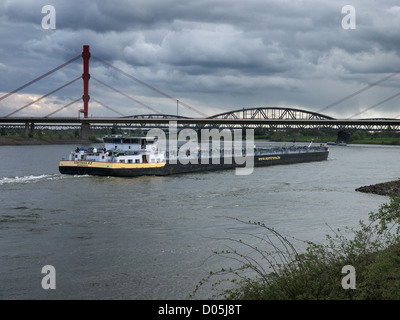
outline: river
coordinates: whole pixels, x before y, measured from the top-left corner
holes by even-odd
[[[356,192],[357,187],[397,179],[400,175],[398,163],[400,148],[395,146],[351,145],[346,147],[332,146],[328,161],[257,168],[249,176],[236,176],[234,170],[160,177],[145,177],[127,178],[62,175],[58,173],[58,161],[76,147],[75,145],[47,145],[43,146],[0,146],[0,282],[0,299],[188,299],[198,282],[212,271],[216,271],[222,267],[229,268],[231,261],[212,253],[236,244],[223,238],[238,239],[243,235],[261,231],[235,220],[262,222],[283,234],[297,239],[323,242],[332,229],[358,226],[358,221],[368,219],[368,213],[376,210],[389,198]],[[56,289],[45,290],[42,286],[42,266],[54,266]],[[195,297],[201,299],[211,298],[212,293],[207,286]]]

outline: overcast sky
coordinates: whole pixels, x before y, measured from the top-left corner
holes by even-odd
[[[255,107],[289,107],[318,111],[350,94],[400,70],[400,4],[398,0],[352,0],[348,1],[294,0],[120,0],[113,1],[72,0],[0,0],[0,96],[11,91],[82,53],[82,45],[90,45],[91,55],[97,57],[209,116],[225,111]],[[157,111],[168,114],[176,114],[176,102],[117,72],[92,57],[90,61],[90,96],[126,115],[149,113],[154,112],[115,92],[93,79],[102,81]],[[59,71],[7,98],[0,101],[0,116],[4,116],[82,75],[82,58]],[[349,117],[390,97],[399,92],[400,75],[396,75],[363,92],[324,111],[328,115],[340,118]],[[15,116],[35,115],[44,116],[82,96],[83,90],[82,79],[16,114]],[[360,115],[359,118],[400,116],[400,95]],[[41,10],[46,5],[53,5],[56,11],[56,29],[43,29],[42,19],[48,15]],[[344,29],[341,21],[348,14],[341,11],[346,4],[355,8],[355,29]],[[91,100],[89,116],[119,116]],[[53,116],[77,116],[84,103],[79,102],[59,112]],[[180,104],[179,114],[196,117],[201,116]]]

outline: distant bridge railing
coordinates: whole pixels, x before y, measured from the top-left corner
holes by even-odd
[[[121,117],[87,117],[83,118],[69,117],[6,117],[0,118],[0,127],[3,128],[33,127],[38,128],[71,128],[84,125],[92,128],[113,127],[139,129],[160,128],[164,129],[168,127],[171,121],[176,122],[179,128],[188,127],[192,127],[197,129],[208,128],[226,128],[230,129],[239,128],[243,129],[248,128],[254,129],[263,128],[270,130],[309,129],[352,130],[385,131],[389,130],[396,131],[400,131],[400,119],[379,118],[369,119],[337,119],[323,114],[295,108],[273,107],[269,108],[245,108],[222,113],[206,118],[192,118],[188,117],[164,114],[144,114]]]
[[[115,125],[123,127],[136,127],[140,128],[161,127],[167,127],[171,121],[176,122],[178,126],[194,126],[198,128],[205,128],[209,127],[218,128],[261,128],[259,127],[278,129],[303,128],[315,128],[338,129],[361,130],[381,131],[390,130],[400,131],[400,119],[316,119],[312,120],[306,119],[231,119],[209,118],[190,118],[156,117],[152,118],[142,117],[133,117],[99,118],[95,117],[83,118],[69,118],[65,117],[53,118],[25,117],[20,118],[0,118],[0,126],[23,125],[29,124],[55,126],[78,126],[84,124],[92,126],[106,126]]]

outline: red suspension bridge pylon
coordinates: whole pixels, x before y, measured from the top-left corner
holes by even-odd
[[[46,73],[36,78],[22,86],[0,97],[0,101],[20,91],[25,88],[57,71],[71,63],[77,60],[81,57],[83,60],[83,71],[82,75],[83,83],[83,92],[82,99],[84,108],[79,110],[79,116],[82,112],[85,119],[89,117],[89,103],[90,99],[89,90],[89,81],[91,77],[89,70],[89,61],[91,57],[90,46],[88,45],[83,45],[83,51],[81,55],[77,56]],[[152,86],[95,56],[92,57],[97,61],[146,87],[175,102],[179,101],[181,105],[197,113],[203,117],[207,117],[208,116],[192,107]],[[5,119],[45,98],[79,80],[80,76],[64,85],[17,109],[4,116]],[[100,80],[93,77],[92,79],[109,88],[136,103],[158,114],[162,115],[165,114],[143,103],[119,90],[114,88]],[[80,97],[43,117],[47,118],[60,111],[74,104],[80,100]],[[96,99],[91,99],[96,103],[119,114],[120,116],[124,116],[123,114],[110,107]]]
[[[89,81],[90,77],[89,70],[90,48],[90,45],[84,45],[83,48],[82,59],[83,57],[83,73],[82,77],[83,79],[83,97],[82,97],[84,104],[84,111],[83,109],[84,117],[87,118],[88,116],[88,109],[90,96],[89,95]]]

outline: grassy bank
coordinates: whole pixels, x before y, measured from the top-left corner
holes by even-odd
[[[330,141],[337,141],[337,136],[333,135],[320,137],[316,136],[313,136],[299,136],[295,137],[289,136],[282,136],[278,137],[274,136],[270,137],[266,136],[255,136],[256,139],[264,139],[269,138],[269,140],[274,141],[281,142],[285,142],[289,143],[294,141],[308,143],[312,140],[316,143],[326,143]],[[348,142],[350,144],[372,144],[393,145],[400,145],[400,138],[396,137],[379,137],[359,138],[358,139],[356,135],[355,138],[351,138]]]
[[[378,137],[374,138],[355,139],[351,139],[351,143],[358,144],[374,144],[393,145],[400,145],[400,138],[396,137]]]
[[[65,137],[32,137],[12,136],[7,137],[0,137],[0,146],[27,145],[40,145],[63,144],[71,144],[84,145],[94,143],[99,141],[94,137],[89,139],[85,139]]]
[[[313,140],[315,144],[326,143],[330,141],[344,140],[352,144],[373,144],[400,145],[400,133],[389,131],[375,132],[357,131],[348,133],[348,139],[339,139],[337,131],[327,130],[308,129],[300,130],[295,129],[289,130],[284,130],[268,131],[264,129],[254,129],[254,138],[257,140],[267,140],[277,142],[283,142],[289,144],[293,142],[309,143]],[[16,130],[7,131],[3,129],[0,133],[0,145],[44,144],[73,143],[73,144],[80,143],[81,139],[79,139],[80,133],[78,129],[60,130],[53,130],[45,129],[40,131],[36,129],[34,134],[29,133],[29,137],[24,137],[23,132]],[[92,136],[90,140],[96,141],[96,137],[103,137],[110,134],[110,130],[106,129],[99,129],[93,128],[91,131]],[[142,136],[147,134],[142,130],[129,131],[118,129],[112,134],[129,135],[137,135]]]
[[[332,230],[332,235],[327,235],[327,244],[323,245],[306,241],[306,250],[298,251],[290,240],[262,223],[238,221],[254,227],[253,232],[247,233],[247,240],[230,239],[239,249],[214,252],[218,256],[229,259],[237,263],[237,267],[228,270],[224,269],[210,273],[208,277],[201,282],[194,292],[194,296],[204,283],[212,282],[218,298],[245,300],[278,300],[282,299],[287,300],[315,299],[322,300],[388,300],[400,299],[400,195],[392,195],[389,203],[382,205],[377,213],[370,212],[368,222],[360,221],[358,229]]]
[[[255,129],[255,138],[261,137],[260,138],[269,140],[289,143],[294,141],[299,142],[309,142],[313,139],[315,143],[324,143],[332,141],[342,140],[352,144],[373,144],[396,145],[400,145],[400,132],[394,131],[383,131],[377,132],[359,131],[345,132],[340,139],[338,132],[330,130],[314,130],[310,129],[298,130],[288,130],[272,131],[267,134],[263,133],[261,129]]]

